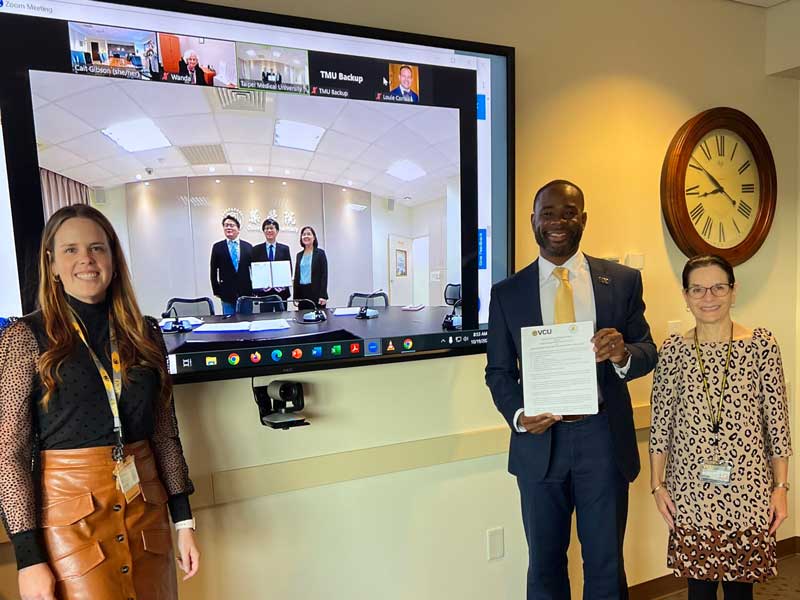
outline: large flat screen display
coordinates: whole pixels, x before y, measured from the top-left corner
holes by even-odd
[[[509,274],[513,144],[509,126],[512,50],[177,2],[150,7],[76,1],[70,2],[5,2],[0,9],[0,46],[17,57],[8,67],[0,97],[4,156],[0,151],[0,242],[5,260],[0,317],[35,310],[36,252],[44,222],[57,208],[74,203],[89,203],[109,217],[121,240],[141,308],[158,317],[174,304],[164,328],[195,329],[165,334],[172,373],[179,382],[341,366],[482,351],[490,285]],[[316,253],[303,253],[302,235],[310,230],[324,257],[324,270]],[[238,282],[231,298],[230,268]]]

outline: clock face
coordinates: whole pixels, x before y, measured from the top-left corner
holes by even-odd
[[[737,133],[726,129],[713,129],[703,136],[692,151],[685,174],[685,203],[694,229],[703,240],[715,248],[726,249],[734,247],[743,241],[756,223],[761,195],[759,173],[751,148]]]

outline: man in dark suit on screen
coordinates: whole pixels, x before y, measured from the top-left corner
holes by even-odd
[[[250,277],[250,269],[252,246],[248,242],[239,239],[240,223],[233,215],[226,215],[222,221],[223,231],[226,239],[219,241],[213,245],[210,259],[210,276],[213,293],[222,301],[223,314],[234,314],[236,310],[236,299],[241,296],[247,296],[252,293]]]
[[[540,257],[515,275],[492,286],[487,347],[486,381],[495,404],[510,426],[509,471],[516,476],[521,498],[523,523],[529,547],[527,600],[560,600],[570,598],[566,553],[570,540],[572,514],[575,510],[584,568],[584,598],[623,599],[628,597],[622,553],[628,506],[628,488],[640,469],[631,402],[626,383],[651,371],[657,362],[657,351],[644,316],[641,273],[633,269],[582,254],[579,245],[587,218],[582,190],[570,182],[559,180],[548,183],[536,193],[531,222]],[[591,415],[523,415],[520,331],[523,327],[592,320],[595,324],[593,343],[597,366],[599,413]]]
[[[408,65],[402,65],[399,71],[399,85],[390,91],[388,95],[400,98],[405,102],[414,103],[419,103],[419,96],[412,90],[413,82],[413,69]]]
[[[252,262],[258,262],[289,261],[291,270],[291,262],[292,258],[290,249],[287,245],[277,242],[277,238],[279,231],[279,225],[277,221],[271,218],[267,218],[262,224],[262,229],[266,242],[253,246],[252,257]],[[276,295],[280,296],[283,302],[281,310],[286,310],[286,303],[292,293],[289,287],[278,287],[276,288],[254,289],[254,295],[261,296]]]

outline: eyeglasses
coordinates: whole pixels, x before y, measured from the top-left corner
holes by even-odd
[[[688,296],[693,299],[702,299],[709,290],[714,297],[725,297],[729,295],[734,284],[719,283],[709,287],[699,286],[691,286],[685,289]]]

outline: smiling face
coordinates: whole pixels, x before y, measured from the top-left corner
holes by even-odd
[[[266,242],[269,244],[274,244],[278,235],[278,231],[274,224],[267,224],[264,228],[263,232],[265,236]]]
[[[730,288],[728,274],[716,264],[693,269],[688,275],[688,286],[684,293],[684,298],[688,307],[698,323],[707,324],[719,323],[730,318],[730,308],[735,301],[736,287]],[[702,296],[698,297],[701,292],[700,288],[704,288]],[[713,292],[726,295],[717,296]]]
[[[103,229],[90,218],[75,217],[65,221],[55,233],[53,247],[50,257],[52,272],[62,283],[67,294],[83,302],[95,304],[103,300],[113,275],[113,261],[108,239]]]
[[[401,86],[405,89],[410,89],[412,84],[413,76],[412,70],[408,67],[400,68],[399,75],[399,79]]]
[[[229,240],[234,240],[238,237],[239,233],[239,227],[234,220],[230,219],[225,219],[223,222],[223,230],[225,237]]]
[[[534,212],[531,216],[531,223],[535,238],[540,250],[540,255],[554,264],[562,264],[577,252],[587,218],[582,195],[578,189],[570,185],[557,184],[547,188],[540,192],[535,201]]]
[[[301,243],[305,249],[309,249],[313,248],[314,240],[315,242],[315,237],[313,233],[310,228],[305,228],[301,234]]]
[[[188,56],[186,60],[187,67],[192,72],[198,64],[198,58],[196,54],[192,52]]]

